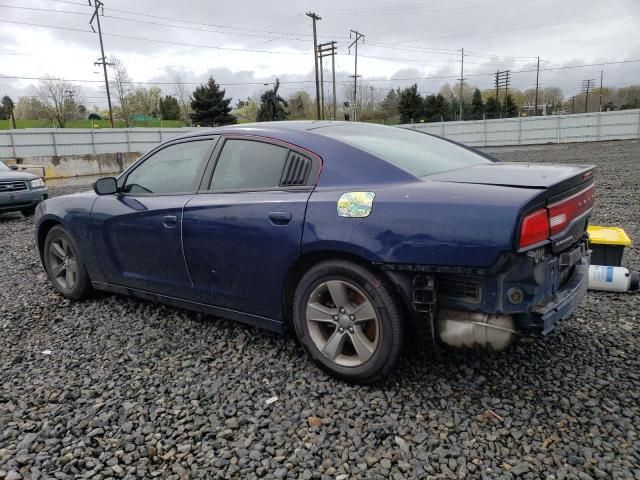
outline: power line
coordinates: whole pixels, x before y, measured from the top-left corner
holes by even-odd
[[[167,40],[153,39],[122,34],[118,34],[103,32],[104,36],[146,41],[174,45],[195,47],[246,53],[248,52],[253,53],[279,54],[288,55],[303,55],[306,53],[299,51],[286,52],[284,51],[254,50],[238,48],[231,48],[202,44],[197,44],[182,42],[171,41]],[[0,19],[0,22],[5,23],[15,24],[45,28],[49,28],[61,30],[72,31],[83,33],[93,33],[90,31],[76,28],[51,25],[46,25],[28,22],[24,22],[2,19]]]

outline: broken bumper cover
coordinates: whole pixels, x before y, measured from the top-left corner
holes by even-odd
[[[580,260],[575,266],[573,274],[563,287],[563,289],[555,294],[548,303],[534,307],[531,312],[539,318],[543,335],[551,332],[560,321],[571,316],[574,312],[586,294],[588,285],[588,276],[589,264],[588,257]]]

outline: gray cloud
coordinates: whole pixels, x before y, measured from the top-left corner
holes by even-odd
[[[204,82],[211,74],[235,99],[255,95],[277,76],[282,80],[285,94],[301,89],[313,92],[311,21],[303,13],[316,8],[323,19],[317,24],[321,41],[337,39],[339,47],[337,78],[341,86],[352,80],[354,57],[347,54],[349,29],[357,29],[367,35],[360,49],[359,73],[364,83],[384,90],[417,83],[421,92],[436,91],[446,82],[453,84],[460,73],[458,49],[465,47],[465,74],[467,81],[481,88],[492,88],[494,70],[512,69],[513,88],[525,89],[535,84],[535,56],[542,56],[541,82],[545,86],[560,86],[568,97],[577,92],[581,78],[599,77],[600,66],[577,69],[558,69],[563,66],[587,64],[624,59],[640,59],[639,13],[636,0],[617,0],[602,2],[595,0],[540,1],[470,0],[394,2],[379,0],[347,2],[327,0],[320,5],[309,0],[267,2],[248,0],[241,2],[219,2],[192,0],[178,4],[164,0],[106,0],[103,28],[105,35],[107,54],[115,54],[124,60],[135,81],[172,82],[178,70],[186,82]],[[68,78],[100,80],[93,62],[99,55],[98,40],[88,27],[89,7],[42,0],[6,0],[15,6],[62,10],[79,14],[32,11],[0,7],[0,20],[51,25],[79,30],[46,29],[0,22],[0,75],[39,76],[49,73]],[[640,63],[605,66],[605,85],[620,86],[640,82]],[[29,81],[0,78],[0,92],[17,96],[29,93]],[[102,87],[97,83],[81,83],[86,97],[101,105]],[[156,17],[189,20],[199,23],[180,24],[188,29],[158,25],[173,22]],[[148,15],[135,15],[118,10],[143,12]],[[263,52],[296,51],[290,55]],[[174,87],[162,86],[170,94]]]

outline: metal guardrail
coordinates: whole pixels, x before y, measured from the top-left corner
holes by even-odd
[[[0,158],[14,158],[47,157],[67,155],[90,155],[106,153],[143,152],[162,142],[175,136],[189,132],[193,128],[156,128],[104,129],[55,129],[27,129],[0,131]]]
[[[523,117],[503,119],[407,124],[400,127],[423,131],[461,142],[470,146],[491,146],[581,142],[640,138],[640,109],[633,110],[533,117]]]
[[[494,146],[596,141],[603,140],[640,138],[640,109],[622,111],[486,120],[409,124],[401,126],[439,135],[472,146]],[[143,152],[172,137],[189,132],[194,128],[131,128],[127,129],[31,129],[0,131],[0,159],[39,157],[51,157],[69,155],[91,155],[107,153]]]

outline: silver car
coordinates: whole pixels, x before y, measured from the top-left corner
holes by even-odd
[[[38,176],[28,172],[22,171],[17,171],[17,167],[10,168],[0,160],[0,213],[19,211],[25,216],[29,216],[33,214],[38,203],[48,198],[48,192],[44,180]]]

